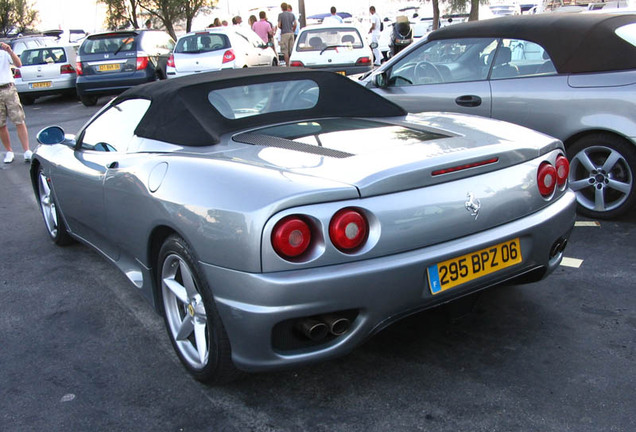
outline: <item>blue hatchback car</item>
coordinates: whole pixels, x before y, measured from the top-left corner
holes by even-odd
[[[118,94],[136,85],[165,78],[165,71],[168,58],[174,47],[174,41],[168,33],[157,30],[128,30],[92,34],[87,37],[80,47],[77,59],[77,81],[76,86],[78,95],[84,106],[92,106],[96,104],[99,96]]]

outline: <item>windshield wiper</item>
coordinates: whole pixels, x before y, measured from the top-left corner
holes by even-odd
[[[123,47],[134,40],[134,39],[129,37],[129,38],[124,39],[118,47],[113,54],[114,55],[118,54]]]
[[[330,49],[334,49],[340,47],[348,47],[351,45],[345,45],[339,44],[341,45],[330,45],[326,47],[321,50],[320,54],[321,56],[323,52]]]

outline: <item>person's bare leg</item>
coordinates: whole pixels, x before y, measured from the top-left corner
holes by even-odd
[[[29,150],[30,150],[29,145],[28,131],[25,123],[20,123],[22,124],[15,124],[16,128],[19,139],[22,145],[22,147],[25,152]]]
[[[10,137],[8,129],[9,128],[5,125],[6,126],[0,127],[0,140],[1,140],[4,147],[5,147],[6,151],[12,151],[11,146]]]

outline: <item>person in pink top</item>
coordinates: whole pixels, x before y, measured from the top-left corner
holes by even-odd
[[[259,35],[259,36],[263,41],[266,45],[270,41],[274,34],[272,26],[267,20],[265,11],[259,11],[259,20],[252,25],[252,30]]]

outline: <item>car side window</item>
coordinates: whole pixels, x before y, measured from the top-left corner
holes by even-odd
[[[503,39],[501,44],[496,52],[491,74],[491,79],[503,79],[521,77],[527,77],[549,75],[553,75],[557,73],[548,53],[538,44],[528,41],[516,39]]]
[[[499,43],[493,38],[468,38],[464,39],[435,40],[424,44],[412,51],[393,66],[387,77],[389,86],[403,86],[448,83],[486,80],[492,60],[492,54]]]
[[[150,105],[150,101],[143,99],[132,99],[120,103],[116,105],[111,106],[103,112],[88,125],[80,135],[81,149],[84,150],[104,152],[125,152],[138,124]]]

